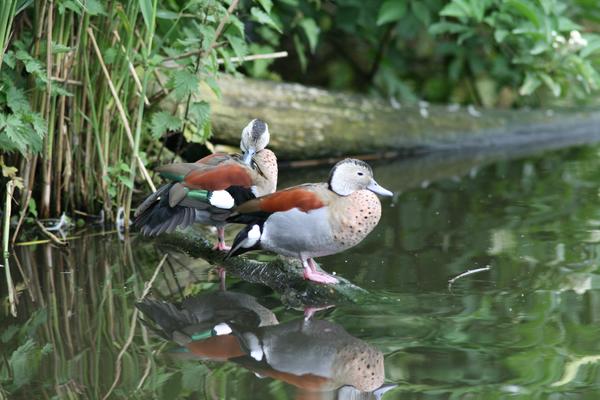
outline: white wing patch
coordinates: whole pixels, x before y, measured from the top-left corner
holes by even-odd
[[[210,204],[216,207],[224,209],[229,209],[234,208],[235,202],[232,196],[225,190],[216,190],[218,191],[213,191],[211,195],[209,200]]]

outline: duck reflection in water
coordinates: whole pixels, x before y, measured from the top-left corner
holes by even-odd
[[[274,314],[256,301],[254,297],[242,293],[217,291],[187,299],[178,306],[164,301],[145,300],[137,305],[147,319],[155,323],[150,327],[162,337],[175,342],[185,348],[185,352],[177,352],[176,357],[218,361],[231,361],[252,371],[260,378],[268,377],[286,382],[300,389],[297,398],[308,399],[334,398],[341,399],[379,399],[391,386],[383,385],[384,375],[383,354],[371,345],[352,336],[336,323],[312,318],[295,320],[279,324]],[[336,390],[336,393],[324,394]]]

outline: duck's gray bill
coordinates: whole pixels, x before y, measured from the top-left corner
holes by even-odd
[[[247,165],[250,165],[252,158],[255,154],[257,152],[253,149],[247,149],[243,154],[242,162]]]
[[[377,194],[384,196],[393,196],[393,192],[390,191],[386,189],[381,186],[374,180],[372,180],[370,184],[367,187],[367,189]]]

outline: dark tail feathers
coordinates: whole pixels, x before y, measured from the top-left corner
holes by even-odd
[[[154,322],[160,330],[147,324],[152,330],[167,340],[171,340],[174,332],[183,330],[187,326],[193,325],[198,322],[194,315],[186,310],[179,309],[173,304],[161,301],[150,299],[145,299],[140,302],[136,303],[136,307],[144,314],[144,316]]]
[[[172,232],[178,227],[184,228],[194,223],[196,215],[194,208],[179,206],[171,207],[169,204],[169,191],[173,185],[172,183],[161,186],[155,193],[148,196],[138,207],[134,216],[134,225],[140,228],[141,233],[148,236],[158,235],[165,232]]]

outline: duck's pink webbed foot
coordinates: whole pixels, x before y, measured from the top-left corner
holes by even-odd
[[[225,242],[224,231],[224,227],[217,227],[217,232],[218,240],[216,244],[214,245],[213,250],[224,251],[228,251],[232,248],[231,247],[226,245]]]
[[[232,248],[229,246],[228,246],[223,242],[218,241],[213,247],[213,250],[224,251],[228,251]]]
[[[327,284],[332,284],[339,283],[337,279],[330,275],[319,271],[317,271],[317,266],[312,258],[308,258],[307,260],[303,260],[304,272],[304,278],[315,282]]]

